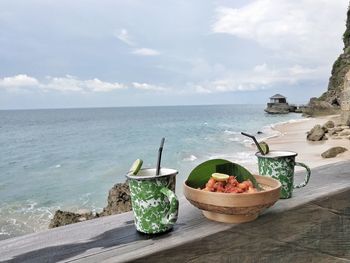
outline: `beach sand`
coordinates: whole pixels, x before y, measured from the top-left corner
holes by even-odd
[[[343,161],[350,160],[350,139],[331,139],[315,142],[311,142],[306,139],[307,134],[314,126],[318,124],[322,125],[329,120],[333,120],[336,124],[339,120],[339,115],[334,115],[332,116],[327,116],[303,119],[299,121],[290,123],[277,124],[274,128],[276,131],[281,132],[279,136],[266,140],[270,147],[270,150],[287,150],[297,152],[298,154],[296,161],[305,163],[311,168]],[[322,153],[330,148],[337,146],[341,146],[346,148],[349,150],[333,158],[326,158],[320,157]]]

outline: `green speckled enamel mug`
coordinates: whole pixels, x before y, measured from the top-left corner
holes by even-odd
[[[310,176],[311,172],[310,168],[306,165],[302,163],[294,161],[298,153],[287,151],[271,151],[267,154],[263,155],[259,152],[257,152],[259,173],[260,175],[269,176],[280,181],[282,186],[281,191],[280,198],[284,199],[291,198],[292,196],[293,189],[298,188],[304,187],[309,181]],[[301,183],[297,185],[294,185],[294,170],[295,166],[300,166],[306,169],[306,173],[305,180]]]
[[[136,176],[132,174],[127,174],[131,197],[132,206],[134,217],[135,226],[138,231],[148,234],[155,234],[164,232],[172,228],[177,220],[179,203],[175,193],[176,177],[178,171],[171,169],[161,168],[160,175],[156,176],[156,169],[141,169]]]

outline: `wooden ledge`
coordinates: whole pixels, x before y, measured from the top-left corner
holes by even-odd
[[[297,262],[325,261],[330,262],[349,262],[350,255],[350,162],[343,162],[313,169],[310,182],[305,188],[294,190],[294,195],[292,199],[278,201],[273,207],[269,209],[255,221],[239,225],[234,225],[212,222],[205,218],[199,210],[194,207],[184,198],[180,198],[180,208],[178,221],[173,230],[167,233],[156,236],[143,235],[137,232],[133,224],[133,216],[131,212],[92,220],[10,239],[0,241],[0,261],[19,262],[122,262],[130,261],[149,262],[167,261],[174,262],[184,261],[199,262],[207,261],[216,262]],[[303,175],[298,175],[296,180],[302,180]]]

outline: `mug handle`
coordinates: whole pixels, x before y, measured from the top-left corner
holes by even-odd
[[[174,225],[177,220],[178,216],[178,212],[179,202],[177,197],[174,192],[169,189],[166,187],[162,187],[160,191],[163,194],[168,198],[170,205],[168,211],[167,211],[165,216],[162,221],[163,224],[170,226]]]
[[[300,166],[306,169],[306,173],[307,172],[305,177],[304,182],[303,182],[298,185],[294,185],[294,189],[298,188],[302,188],[302,187],[306,186],[309,181],[311,173],[311,171],[309,167],[303,163],[297,162],[295,162],[296,167],[297,166]]]

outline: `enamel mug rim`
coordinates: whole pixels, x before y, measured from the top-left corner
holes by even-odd
[[[137,175],[133,175],[132,173],[125,174],[128,179],[141,180],[150,180],[168,176],[177,175],[178,173],[178,171],[174,169],[168,168],[161,168],[160,171],[160,175],[156,175],[156,168],[141,168]],[[143,173],[149,173],[149,175],[139,175]]]
[[[280,158],[295,157],[299,154],[297,153],[292,151],[278,150],[273,150],[268,153],[275,153],[273,154],[280,153],[282,154],[278,155],[274,155],[270,156],[269,154],[265,155],[263,155],[259,152],[256,152],[255,155],[259,158],[277,159]]]

